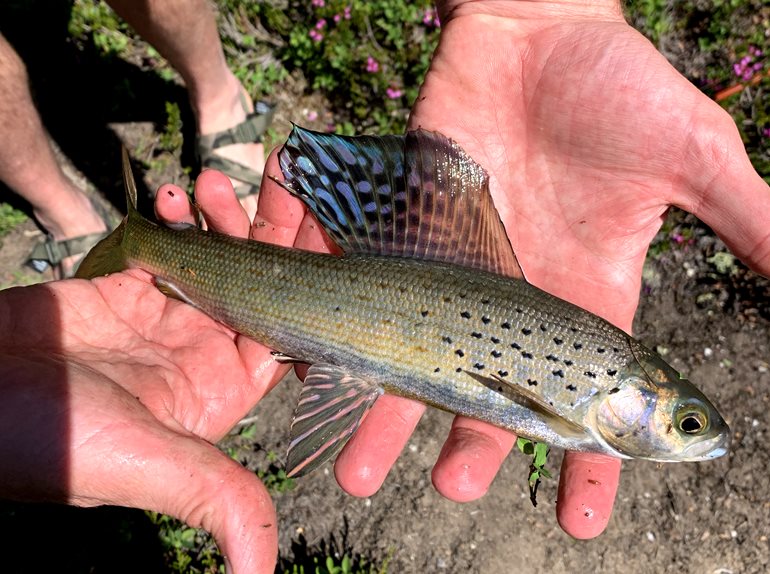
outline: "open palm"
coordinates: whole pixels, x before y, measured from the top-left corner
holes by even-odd
[[[411,116],[411,127],[438,131],[454,139],[489,172],[491,191],[525,274],[531,283],[596,313],[629,332],[637,304],[644,256],[668,206],[675,204],[698,215],[719,233],[735,253],[760,273],[770,274],[770,192],[749,163],[736,129],[728,115],[679,75],[651,45],[624,22],[618,8],[605,10],[538,2],[454,2],[443,2],[441,40]],[[475,421],[457,417],[433,474],[434,485],[451,500],[470,500],[484,493],[513,442],[511,434]],[[385,453],[397,452],[423,410],[401,399],[383,397],[336,462],[338,480],[349,491],[365,495],[378,486],[391,460]],[[599,534],[608,523],[618,482],[620,461],[606,457],[568,452],[561,472],[557,511],[563,529],[583,539]]]
[[[490,174],[491,189],[525,274],[532,283],[590,310],[629,331],[637,303],[644,255],[669,205],[674,204],[694,212],[715,228],[736,253],[761,272],[770,273],[768,234],[763,224],[770,209],[768,189],[751,167],[731,119],[676,72],[646,40],[624,23],[618,12],[579,14],[579,10],[547,15],[537,12],[537,3],[455,2],[445,16],[441,42],[412,117],[412,124],[440,131],[457,140]],[[620,463],[597,457],[571,454],[565,458],[558,507],[560,522],[573,535],[583,537],[599,533],[609,517]],[[602,471],[600,482],[586,479]]]
[[[287,372],[274,362],[267,348],[239,336],[188,305],[168,298],[158,291],[147,274],[135,269],[90,281],[70,280],[0,292],[0,385],[4,399],[0,414],[1,453],[0,489],[7,497],[52,499],[82,505],[115,504],[157,510],[211,530],[236,572],[273,572],[277,549],[277,526],[271,500],[258,478],[212,446]],[[199,179],[211,194],[198,194],[201,204],[226,218],[219,228],[217,217],[211,217],[212,225],[230,233],[244,235],[249,226],[227,226],[228,213],[246,219],[224,175],[213,173]],[[159,210],[172,221],[189,220],[191,216],[185,193],[177,191],[159,201]]]

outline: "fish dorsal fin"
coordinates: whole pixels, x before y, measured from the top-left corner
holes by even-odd
[[[343,368],[328,364],[314,364],[308,370],[291,425],[290,444],[287,457],[286,470],[288,475],[294,477],[303,475],[317,468],[340,451],[358,427],[363,417],[383,391],[377,386],[350,374]]]
[[[488,377],[466,371],[469,376],[486,387],[498,393],[511,401],[535,412],[545,419],[554,430],[563,436],[583,436],[587,433],[584,428],[566,418],[561,412],[538,395],[513,382],[501,378],[495,375]]]
[[[286,189],[302,199],[345,254],[370,253],[418,258],[453,263],[515,277],[523,276],[489,192],[487,173],[456,144],[439,133],[418,130],[409,132],[404,136],[363,136],[353,137],[315,132],[295,126],[279,156]]]

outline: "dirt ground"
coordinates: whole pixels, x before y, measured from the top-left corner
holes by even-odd
[[[540,487],[538,508],[531,507],[526,484],[527,458],[515,454],[509,457],[487,495],[479,501],[460,505],[443,500],[431,487],[430,472],[452,419],[446,414],[430,409],[379,493],[368,499],[351,498],[338,488],[329,468],[296,481],[295,488],[274,497],[279,512],[281,557],[285,565],[334,550],[380,562],[389,558],[389,573],[549,572],[556,574],[578,572],[691,573],[757,573],[770,571],[770,451],[766,445],[770,423],[770,288],[768,282],[738,268],[733,275],[717,273],[707,258],[725,248],[698,225],[692,243],[666,252],[649,265],[634,332],[648,345],[665,347],[667,359],[712,398],[734,431],[729,455],[713,462],[662,465],[633,461],[625,464],[615,512],[605,534],[592,541],[576,541],[563,534],[555,523],[556,480],[545,481]],[[135,151],[157,136],[162,101],[180,95],[179,89],[140,80],[130,100],[112,100],[112,109],[105,106],[110,94],[93,95],[91,77],[98,64],[89,60],[88,74],[70,83],[76,94],[63,97],[59,92],[41,98],[41,109],[54,137],[71,160],[117,209],[123,209],[119,182],[118,141],[123,140]],[[252,448],[254,453],[286,451],[289,423],[299,389],[297,381],[281,385],[253,411],[259,429]],[[65,536],[76,515],[78,552],[105,552],[88,539],[102,540],[95,532],[140,519],[93,510],[72,512],[48,523],[55,536]],[[38,236],[34,223],[29,221],[4,238],[0,254],[0,286],[36,280],[21,264]],[[187,181],[177,157],[173,157],[145,176],[148,188],[167,180]],[[289,120],[302,121],[288,111],[307,107],[306,95],[286,94],[277,122],[287,128]],[[134,538],[119,547],[129,555],[148,537],[141,523]],[[133,571],[160,572],[154,557],[132,562]],[[139,112],[121,113],[143,98],[152,103]],[[72,117],[79,113],[88,119],[75,136]],[[558,469],[561,453],[551,453],[551,466]],[[181,164],[190,165],[188,147],[185,143]],[[28,535],[21,529],[10,542]],[[62,119],[62,107],[75,110]]]

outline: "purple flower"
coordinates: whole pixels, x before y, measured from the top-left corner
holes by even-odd
[[[765,137],[770,137],[770,127],[767,127],[762,130],[762,135]]]
[[[310,29],[309,34],[310,38],[314,40],[316,42],[320,42],[323,40],[324,36],[315,29]]]
[[[386,89],[386,93],[387,97],[391,99],[395,99],[400,98],[403,94],[402,90],[396,88],[390,87]]]
[[[307,120],[311,122],[312,122],[318,119],[318,112],[314,110],[307,110],[305,114]]]
[[[366,65],[366,71],[370,73],[377,73],[379,70],[379,64],[377,60],[368,55]]]
[[[351,16],[352,5],[349,5],[344,8],[343,15],[344,19],[349,20],[350,20]]]
[[[312,0],[311,5],[314,7],[321,8],[325,6],[325,0]]]
[[[322,18],[323,19],[319,19],[316,24],[315,27],[316,30],[322,30],[326,25],[326,20]]]
[[[434,8],[427,8],[424,13],[422,20],[423,24],[427,27],[440,27],[440,24],[437,12]]]

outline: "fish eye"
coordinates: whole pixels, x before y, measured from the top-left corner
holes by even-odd
[[[707,424],[706,418],[703,413],[695,411],[686,411],[678,415],[678,420],[677,425],[682,432],[692,435],[698,434],[706,428]]]

